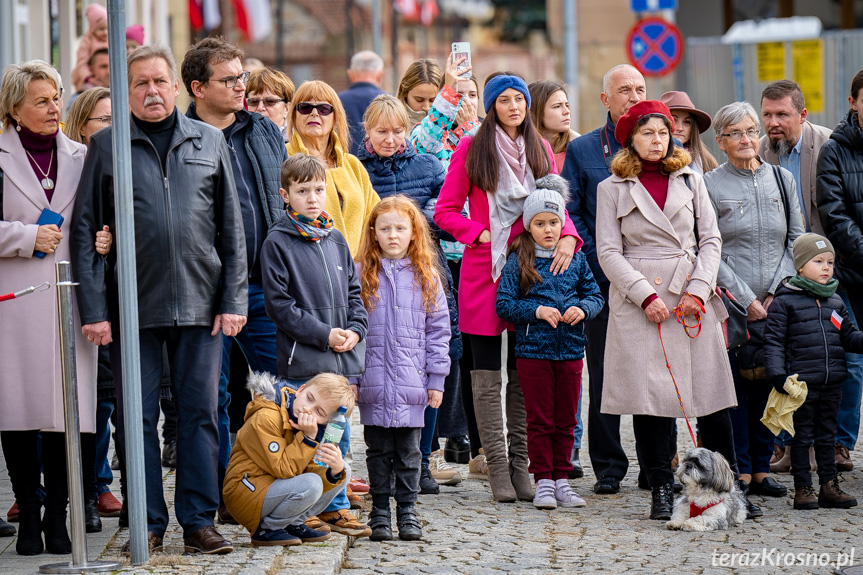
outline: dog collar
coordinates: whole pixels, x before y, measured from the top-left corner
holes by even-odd
[[[708,509],[725,501],[723,500],[718,501],[704,507],[699,506],[694,503],[690,503],[690,518],[697,517],[701,515]]]

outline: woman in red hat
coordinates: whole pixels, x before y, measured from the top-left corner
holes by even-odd
[[[673,137],[677,139],[689,153],[692,158],[690,166],[697,173],[702,174],[718,168],[718,162],[702,142],[701,135],[710,128],[712,120],[711,116],[705,112],[696,108],[687,94],[681,91],[670,91],[663,94],[659,100],[669,108],[674,124]]]
[[[599,184],[597,196],[597,248],[599,263],[611,283],[609,295],[610,318],[608,324],[602,411],[607,414],[633,414],[633,426],[642,464],[653,493],[650,518],[669,520],[673,505],[672,447],[668,444],[676,418],[682,415],[677,393],[668,370],[657,324],[663,328],[661,334],[687,416],[697,417],[704,446],[724,455],[733,468],[737,468],[728,408],[735,405],[734,388],[720,323],[728,315],[713,291],[720,263],[721,241],[714,211],[701,176],[692,171],[690,155],[672,141],[674,125],[670,110],[659,101],[643,101],[633,105],[617,124],[614,137],[624,146],[615,156],[611,166],[612,176]],[[687,324],[702,326],[696,338],[675,321],[677,308]]]

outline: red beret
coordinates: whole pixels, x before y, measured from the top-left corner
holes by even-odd
[[[636,103],[618,120],[615,130],[615,138],[622,146],[626,146],[639,120],[646,116],[656,114],[666,117],[670,121],[672,132],[674,128],[674,122],[669,109],[666,105],[659,101],[655,100],[649,100]]]

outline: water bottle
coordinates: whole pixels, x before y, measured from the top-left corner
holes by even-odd
[[[347,408],[344,406],[340,406],[338,412],[328,424],[325,430],[321,444],[326,443],[332,443],[338,445],[344,433],[345,428],[348,424],[346,417]],[[327,464],[319,460],[316,453],[314,460],[319,466],[327,467]]]

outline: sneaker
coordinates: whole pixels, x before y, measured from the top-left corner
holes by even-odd
[[[116,451],[115,451],[112,457],[110,465],[110,468],[115,471],[120,470],[120,465],[118,455]]]
[[[369,493],[370,487],[366,480],[361,478],[357,478],[351,477],[349,484],[350,489],[355,493],[362,494]]]
[[[836,444],[835,447],[835,462],[837,471],[843,471],[845,472],[853,470],[853,463],[850,458],[850,452],[848,448],[842,445]]]
[[[164,444],[161,454],[161,463],[162,467],[175,468],[177,460],[176,449],[176,441],[169,441]]]
[[[808,485],[809,486],[797,487],[796,486],[795,491],[793,507],[796,510],[809,510],[818,509],[819,507],[818,499],[812,486]]]
[[[456,485],[462,481],[462,476],[445,460],[442,449],[432,453],[429,460],[429,467],[431,474],[435,481],[443,485],[452,486]]]
[[[820,492],[818,496],[818,503],[821,508],[832,508],[847,509],[851,507],[857,506],[857,500],[851,495],[843,491],[839,485],[839,481],[838,477],[834,477],[833,479],[825,483],[821,483],[820,488]]]
[[[269,530],[260,527],[251,537],[251,547],[279,546],[293,546],[302,544],[300,538],[289,534],[285,529]]]
[[[342,509],[332,512],[324,512],[319,515],[320,520],[328,524],[331,530],[345,535],[357,537],[368,537],[371,533],[371,528],[367,525],[360,522],[348,509]]]
[[[562,507],[569,508],[586,506],[586,502],[573,490],[566,479],[560,479],[554,482],[554,496],[558,504]]]
[[[473,458],[469,461],[469,470],[468,477],[488,480],[488,467],[483,448],[480,448],[477,457]]]
[[[615,494],[619,492],[620,488],[620,480],[615,477],[609,476],[600,476],[593,488],[595,493],[600,494]]]
[[[376,541],[388,541],[393,539],[391,513],[390,507],[384,508],[373,507],[370,516],[369,526],[372,530],[369,540]]]
[[[322,521],[316,516],[311,516],[303,523],[311,529],[318,531],[331,532],[330,526],[326,523]]]
[[[98,512],[101,517],[118,517],[122,508],[121,502],[109,491],[99,494],[98,503]]]
[[[351,509],[362,509],[363,505],[361,496],[353,492],[352,488],[349,485],[346,489],[346,494],[349,501]]]
[[[535,495],[533,501],[534,506],[538,509],[557,509],[557,500],[555,496],[555,483],[550,479],[540,479],[536,484]]]
[[[321,531],[312,529],[301,523],[302,524],[290,525],[285,529],[288,534],[299,539],[304,543],[309,542],[319,542],[324,541],[330,538],[332,534],[328,531]]]
[[[432,476],[428,465],[422,464],[419,484],[420,488],[420,494],[439,494],[440,490],[439,485]]]

